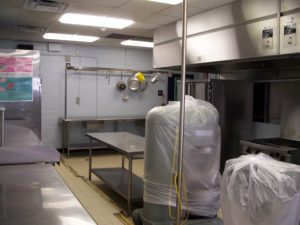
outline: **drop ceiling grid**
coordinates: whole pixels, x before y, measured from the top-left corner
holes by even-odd
[[[24,2],[24,0],[4,0],[0,1],[0,7],[15,8],[19,8],[23,6]]]
[[[110,43],[119,45],[120,40],[115,41],[111,39],[104,42],[106,36],[113,33],[117,33],[127,35],[133,35],[147,37],[153,37],[153,30],[161,26],[180,20],[182,17],[182,3],[174,6],[155,2],[147,0],[56,0],[60,2],[70,4],[66,11],[67,12],[93,14],[101,16],[108,16],[135,20],[134,24],[122,30],[106,28],[104,31],[96,27],[90,27],[62,24],[58,20],[62,14],[32,11],[23,8],[24,4],[26,0],[0,0],[0,20],[1,28],[5,28],[5,32],[1,31],[1,38],[16,40],[21,40],[44,41],[41,34],[22,33],[17,30],[19,25],[36,26],[46,28],[48,32],[59,32],[63,33],[89,35],[98,36],[102,38],[94,44],[105,45]],[[188,0],[188,16],[197,14],[202,11],[232,2],[234,0]]]

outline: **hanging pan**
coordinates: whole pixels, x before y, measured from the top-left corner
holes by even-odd
[[[129,78],[127,82],[128,88],[133,91],[136,91],[140,89],[142,83],[144,82],[145,78],[143,73],[139,72],[137,72],[134,76]]]
[[[116,88],[120,91],[122,91],[126,89],[126,83],[122,80],[118,81],[116,84]]]

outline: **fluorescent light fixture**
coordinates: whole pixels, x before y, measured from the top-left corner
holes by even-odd
[[[176,5],[182,2],[182,0],[150,0],[148,1],[163,3],[167,4]]]
[[[109,17],[102,16],[104,17],[81,14],[67,13],[66,12],[59,20],[61,23],[79,25],[87,26],[102,27],[120,29],[122,29],[134,23],[134,21],[126,19],[122,19]]]
[[[43,36],[44,39],[61,40],[66,41],[70,41],[87,42],[93,42],[99,39],[99,37],[93,36],[87,36],[72,34],[74,35],[70,34],[52,33],[45,33]]]
[[[131,46],[142,47],[153,48],[154,46],[153,42],[142,41],[130,40],[125,40],[127,41],[122,41],[121,43],[122,45]]]

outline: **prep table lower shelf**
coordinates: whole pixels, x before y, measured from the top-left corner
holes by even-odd
[[[111,188],[127,200],[128,200],[128,187],[129,189],[128,180],[128,170],[123,168],[95,168],[91,170],[93,174],[94,174],[99,178]],[[134,174],[132,174],[132,193],[131,197],[130,202],[142,202],[143,198],[143,180],[139,177]]]

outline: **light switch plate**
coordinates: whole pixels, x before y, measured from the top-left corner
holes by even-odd
[[[78,95],[75,99],[76,104],[80,105],[80,97]]]

